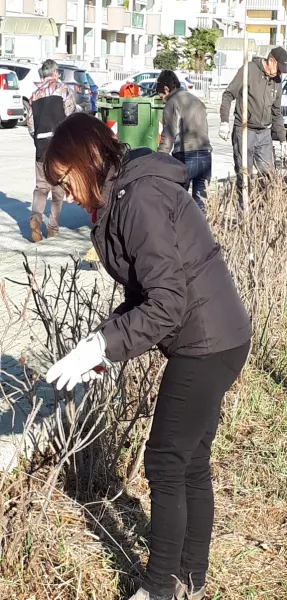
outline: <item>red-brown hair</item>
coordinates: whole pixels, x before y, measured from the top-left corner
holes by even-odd
[[[81,192],[82,201],[85,206],[90,206],[97,208],[103,205],[101,193],[106,178],[111,167],[115,169],[115,174],[120,172],[127,149],[125,145],[120,143],[114,136],[111,130],[100,120],[84,113],[74,113],[63,121],[57,128],[46,153],[44,161],[44,171],[46,180],[53,186],[57,185],[65,170],[69,171]]]

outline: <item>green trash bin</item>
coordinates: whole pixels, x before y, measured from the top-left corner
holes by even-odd
[[[147,146],[156,152],[162,130],[162,116],[164,107],[160,98],[156,96],[154,97],[143,97],[127,98],[115,97],[99,99],[98,106],[101,119],[109,126],[120,141],[129,144],[131,148]]]

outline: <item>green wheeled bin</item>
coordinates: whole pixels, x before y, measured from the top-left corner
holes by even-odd
[[[157,96],[152,97],[143,97],[127,98],[115,97],[99,99],[98,105],[101,118],[112,130],[119,141],[126,143],[132,148],[144,146],[156,151],[159,143],[162,131],[162,127],[163,105],[161,99]]]

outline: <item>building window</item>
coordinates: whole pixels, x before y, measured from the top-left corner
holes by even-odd
[[[152,35],[148,35],[146,39],[145,50],[145,54],[147,54],[152,51],[153,47],[153,37]]]
[[[15,38],[5,38],[5,54],[14,56],[15,52]]]
[[[186,21],[184,20],[175,20],[174,23],[174,34],[180,36],[185,36],[186,34]]]
[[[135,12],[133,12],[132,15],[132,27],[135,28],[143,28],[144,26],[144,14]]]

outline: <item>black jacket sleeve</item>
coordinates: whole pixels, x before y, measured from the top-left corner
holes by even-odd
[[[238,72],[223,94],[222,99],[220,110],[220,114],[221,122],[229,122],[230,113],[231,105],[232,101],[236,100],[239,94],[242,89],[243,83],[243,66]]]
[[[184,314],[186,305],[186,282],[181,257],[178,250],[176,234],[172,219],[172,210],[168,201],[154,185],[151,192],[146,196],[144,183],[140,180],[125,195],[132,194],[129,199],[125,199],[125,209],[123,209],[121,235],[124,241],[126,251],[142,292],[143,302],[122,315],[104,324],[102,331],[106,339],[107,344],[106,355],[112,361],[123,361],[141,354],[148,350],[163,339],[179,325]]]
[[[119,316],[117,315],[122,315],[131,310],[135,307],[140,305],[143,301],[143,297],[140,295],[138,295],[134,292],[125,287],[124,290],[124,295],[125,297],[123,302],[115,309],[113,314]]]
[[[271,110],[272,116],[272,129],[276,134],[278,138],[281,143],[286,141],[286,132],[282,115],[281,111],[282,91],[282,83],[280,86]]]

